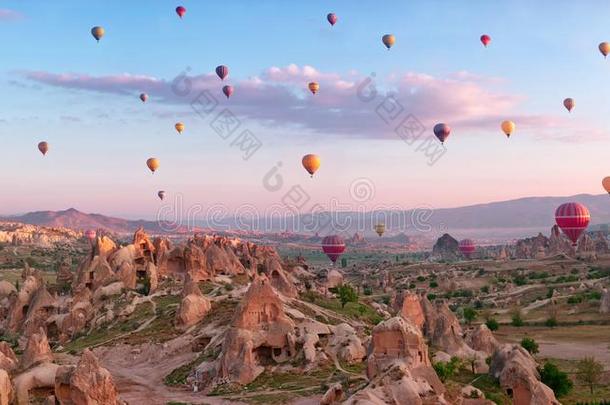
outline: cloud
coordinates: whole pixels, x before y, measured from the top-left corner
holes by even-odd
[[[16,11],[8,9],[1,9],[0,7],[0,21],[14,21],[19,20],[23,18],[22,14]]]
[[[57,87],[131,96],[135,98],[141,92],[147,92],[153,101],[174,105],[189,105],[202,92],[207,92],[230,108],[235,115],[277,127],[290,127],[321,134],[366,138],[397,139],[396,129],[407,116],[415,117],[423,126],[428,134],[436,123],[444,122],[450,125],[455,133],[490,132],[499,133],[500,122],[507,119],[515,120],[519,132],[532,131],[534,137],[570,141],[577,133],[588,139],[603,137],[604,133],[585,123],[556,115],[519,113],[518,106],[526,97],[501,90],[504,79],[474,75],[468,72],[456,72],[443,78],[413,71],[382,78],[365,76],[353,71],[344,74],[321,72],[311,66],[299,66],[292,64],[285,67],[270,67],[259,75],[234,82],[230,77],[222,83],[214,73],[194,75],[184,73],[171,81],[148,76],[125,74],[105,76],[93,76],[74,73],[58,74],[39,71],[21,72],[22,76],[34,82]],[[223,102],[222,86],[228,82],[235,87],[235,93],[228,102]],[[308,92],[307,84],[312,81],[320,82],[320,92],[314,96]]]

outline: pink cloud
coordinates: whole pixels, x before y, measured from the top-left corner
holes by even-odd
[[[592,126],[555,115],[529,115],[518,112],[518,105],[526,98],[522,95],[510,94],[495,88],[504,81],[498,78],[482,77],[466,72],[457,72],[445,77],[409,72],[384,78],[370,78],[351,71],[345,75],[320,71],[310,66],[298,66],[293,64],[285,67],[271,67],[260,75],[237,81],[225,80],[235,87],[235,93],[227,104],[235,115],[249,118],[268,125],[294,127],[313,132],[328,135],[334,134],[353,137],[396,139],[395,129],[406,116],[412,115],[423,124],[428,134],[436,123],[444,122],[460,133],[483,131],[499,132],[500,122],[506,119],[516,121],[519,130],[533,130],[534,138],[547,138],[570,141],[576,133],[590,140],[606,135]],[[153,98],[172,105],[189,104],[203,91],[207,91],[220,100],[224,98],[220,90],[224,84],[212,73],[197,75],[182,75],[172,81],[147,76],[126,74],[96,77],[82,74],[57,74],[39,71],[22,73],[27,79],[43,84],[65,88],[135,96],[141,92],[146,92]],[[312,80],[321,83],[318,95],[310,95],[306,84]],[[369,96],[373,90],[375,97]]]
[[[0,21],[12,21],[19,20],[23,18],[22,14],[16,11],[8,9],[0,9]]]

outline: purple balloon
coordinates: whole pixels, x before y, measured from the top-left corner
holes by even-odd
[[[216,73],[221,80],[223,80],[228,76],[229,72],[229,68],[225,65],[220,65],[215,68]]]

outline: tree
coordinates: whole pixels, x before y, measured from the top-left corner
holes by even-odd
[[[487,320],[485,324],[489,329],[491,331],[495,331],[499,329],[499,325],[498,321],[494,318],[491,318]]]
[[[541,370],[539,370],[541,377],[541,381],[546,385],[551,388],[557,397],[559,397],[567,394],[571,391],[573,387],[573,383],[565,372],[560,371],[555,364],[550,362],[546,362]]]
[[[337,293],[341,302],[343,309],[347,303],[352,302],[357,302],[358,298],[358,295],[352,286],[348,284],[342,284],[337,287]]]
[[[578,362],[577,367],[577,379],[582,383],[589,386],[591,394],[593,394],[595,385],[599,384],[604,369],[602,364],[596,361],[594,357],[586,357]]]
[[[539,352],[539,346],[535,340],[532,338],[526,337],[524,338],[523,338],[521,342],[521,346],[527,350],[531,355],[535,354]]]
[[[516,327],[520,327],[524,325],[523,317],[522,316],[521,309],[517,307],[518,308],[514,308],[511,312],[511,324]]]
[[[461,367],[461,360],[457,357],[453,356],[449,362],[438,362],[433,364],[433,367],[438,375],[442,382],[445,382],[447,379],[452,377]]]
[[[472,321],[476,319],[477,315],[477,312],[471,307],[465,307],[463,311],[463,315],[465,320],[467,324],[471,324]]]

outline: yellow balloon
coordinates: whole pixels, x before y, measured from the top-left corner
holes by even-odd
[[[395,36],[391,34],[387,34],[382,37],[382,41],[384,45],[388,48],[388,51],[395,43]]]
[[[181,122],[179,122],[175,124],[175,128],[178,133],[180,134],[184,131],[185,127],[185,125]]]
[[[605,190],[610,194],[610,177],[606,177],[602,180],[602,184]]]
[[[320,158],[317,155],[313,154],[306,154],[302,159],[302,165],[313,178],[314,173],[319,169],[321,162]]]
[[[605,58],[610,52],[610,43],[606,42],[601,42],[598,47],[600,52],[602,53]]]
[[[375,231],[379,236],[380,237],[384,234],[385,230],[385,224],[381,223],[376,225],[375,226]]]
[[[153,173],[159,168],[160,164],[159,160],[157,158],[151,157],[146,162],[146,163],[148,167]]]
[[[104,28],[99,26],[96,26],[91,29],[91,33],[95,39],[99,42],[100,39],[104,36],[105,32]]]
[[[310,82],[308,85],[309,90],[315,95],[318,91],[320,86],[319,85],[317,82]]]
[[[515,129],[515,125],[514,122],[506,120],[502,122],[501,127],[502,130],[506,135],[508,138],[513,133]]]

